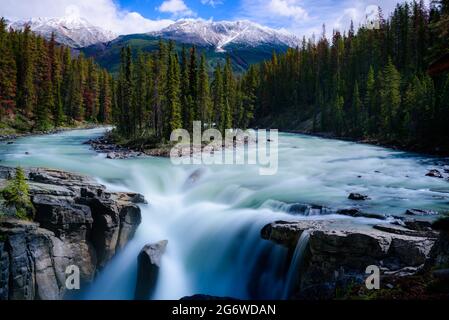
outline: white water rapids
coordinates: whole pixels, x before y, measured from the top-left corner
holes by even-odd
[[[310,207],[306,210],[307,216],[291,214],[292,208],[298,204],[312,204],[336,209],[358,207],[367,212],[402,215],[406,209],[416,208],[448,211],[449,183],[443,180],[424,176],[428,170],[434,168],[438,159],[360,144],[291,134],[281,134],[279,144],[279,172],[273,176],[259,176],[257,166],[238,165],[230,166],[173,166],[169,159],[147,157],[123,160],[112,160],[94,152],[82,142],[101,135],[104,129],[70,131],[53,135],[21,138],[12,144],[0,143],[0,165],[45,167],[56,168],[91,175],[112,190],[123,191],[128,190],[144,194],[150,205],[141,207],[143,220],[135,237],[123,251],[115,257],[98,276],[94,283],[77,297],[83,299],[133,299],[137,267],[137,255],[144,245],[162,240],[169,240],[167,251],[163,258],[154,299],[175,299],[192,294],[204,294],[242,298],[271,299],[282,298],[288,287],[289,256],[286,249],[260,238],[260,231],[265,224],[279,220],[312,219],[341,219],[343,223],[375,224],[380,221],[363,218],[350,218],[334,214],[316,215],[324,212]],[[369,195],[372,200],[356,203],[346,198],[351,191]],[[196,171],[195,179],[189,178]]]

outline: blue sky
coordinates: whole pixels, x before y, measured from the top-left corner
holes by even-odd
[[[234,14],[239,10],[240,1],[234,0],[202,0],[184,0],[182,1],[172,1],[172,3],[184,3],[187,8],[192,12],[186,16],[194,16],[201,17],[206,19],[213,18],[216,20],[230,20],[234,18]],[[124,9],[130,11],[136,11],[140,13],[145,17],[150,19],[167,18],[176,18],[176,15],[169,11],[164,12],[159,9],[164,1],[145,0],[120,0],[116,2]],[[177,17],[182,16],[187,12],[180,10]],[[172,9],[177,7],[175,5]],[[170,1],[165,1],[167,3]]]
[[[392,11],[398,1],[394,0],[294,0],[167,0],[163,1],[147,0],[120,0],[116,3],[126,10],[138,12],[150,19],[162,19],[197,18],[219,20],[227,20],[246,19],[272,27],[286,29],[299,35],[321,32],[323,22],[327,25],[329,30],[336,28],[343,29],[349,25],[351,20],[362,22],[370,8],[380,6],[388,13]]]
[[[193,19],[234,20],[246,19],[264,25],[279,29],[285,29],[299,36],[305,35],[320,34],[324,22],[329,35],[332,29],[346,30],[352,19],[356,25],[364,22],[368,13],[378,6],[382,7],[385,15],[389,14],[400,0],[18,0],[0,0],[0,15],[12,19],[25,19],[33,17],[48,17],[77,16],[87,19],[93,24],[115,32],[119,34],[140,33],[158,30],[167,26],[177,20],[187,18]]]

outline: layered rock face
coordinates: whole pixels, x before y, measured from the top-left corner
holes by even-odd
[[[307,221],[283,222],[275,222],[264,227],[262,231],[262,237],[287,247],[293,252],[302,233],[307,231],[309,234],[307,247],[303,255],[303,262],[297,266],[296,283],[291,284],[294,289],[289,298],[314,299],[333,299],[339,290],[346,290],[350,285],[363,283],[369,274],[366,274],[367,267],[373,265],[379,267],[383,277],[393,276],[397,277],[414,274],[420,271],[428,259],[437,237],[437,234],[430,231],[417,231],[398,226],[385,224],[371,227],[366,225],[345,224],[341,221],[305,220]]]
[[[21,221],[7,216],[0,217],[0,300],[11,299],[61,299],[65,296],[66,267],[73,265],[79,267],[81,283],[87,283],[93,280],[95,275],[133,236],[141,221],[141,212],[137,204],[145,202],[142,195],[130,193],[112,193],[107,191],[105,187],[84,176],[55,170],[41,169],[25,169],[30,189],[31,199],[36,211],[34,222]],[[15,169],[0,166],[0,189],[5,183],[5,179],[14,175]]]

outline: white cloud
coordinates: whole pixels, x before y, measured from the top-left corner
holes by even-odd
[[[204,5],[209,5],[213,7],[217,7],[216,6],[224,3],[223,2],[222,0],[201,0],[201,3]]]
[[[273,27],[280,28],[284,28],[297,35],[309,37],[314,34],[318,37],[322,31],[322,25],[325,24],[328,38],[332,35],[332,30],[337,29],[343,32],[348,30],[352,20],[356,29],[366,21],[366,16],[371,12],[373,8],[381,7],[385,17],[388,17],[395,7],[397,3],[403,2],[403,0],[297,0],[241,0],[241,5],[237,18],[243,18]],[[424,0],[427,5],[429,0]]]
[[[267,5],[268,13],[285,17],[294,18],[292,19],[299,20],[304,19],[308,16],[307,12],[304,8],[300,6],[300,0],[270,0]]]
[[[114,32],[120,34],[142,33],[152,31],[159,30],[174,22],[172,20],[166,19],[153,20],[147,19],[137,12],[128,11],[121,8],[112,0],[19,0],[1,0],[0,15],[12,20],[21,19],[28,19],[34,17],[61,17],[68,14],[73,15],[79,15],[92,23],[92,24]]]
[[[283,27],[290,29],[291,25],[295,24],[308,19],[309,15],[302,2],[302,0],[242,0],[238,19],[239,18],[248,19],[263,24],[267,24],[273,27],[279,28]]]
[[[192,10],[188,8],[188,7],[183,0],[166,0],[157,8],[160,12],[167,13],[171,13],[174,18],[179,17],[194,16],[195,14]]]

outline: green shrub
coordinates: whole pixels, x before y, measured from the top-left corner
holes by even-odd
[[[30,121],[24,116],[20,114],[18,114],[17,116],[16,114],[14,121],[13,126],[17,131],[22,132],[29,132],[31,129]]]
[[[16,211],[16,216],[20,219],[32,219],[34,216],[34,208],[31,202],[29,194],[29,187],[26,181],[24,172],[22,168],[17,167],[15,176],[9,180],[7,186],[1,191],[1,195],[2,195],[6,203],[6,205],[15,207]]]

